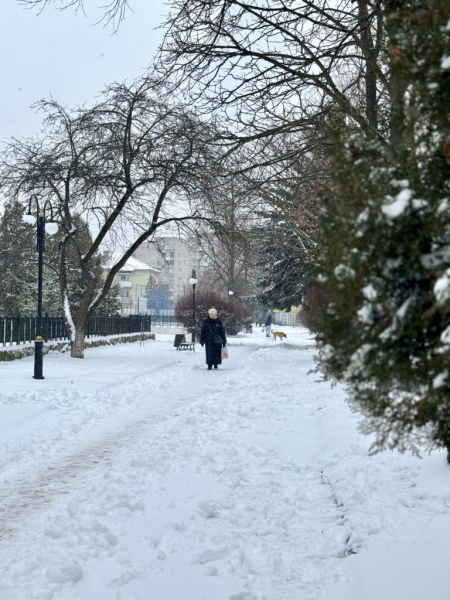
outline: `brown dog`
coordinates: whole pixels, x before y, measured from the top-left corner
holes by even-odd
[[[273,336],[273,337],[272,341],[276,340],[277,336],[278,337],[280,338],[280,342],[283,338],[287,338],[286,334],[283,332],[272,332]]]

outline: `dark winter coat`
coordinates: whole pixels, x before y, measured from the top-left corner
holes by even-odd
[[[272,316],[270,315],[268,315],[265,322],[265,326],[271,326],[272,324]]]
[[[218,364],[222,364],[222,347],[226,345],[226,336],[222,322],[219,318],[213,319],[208,316],[204,321],[202,326],[200,340],[201,345],[205,345],[206,353],[206,363],[209,365]],[[220,342],[214,342],[214,339],[220,339]]]

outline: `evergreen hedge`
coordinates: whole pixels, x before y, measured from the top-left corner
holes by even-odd
[[[333,178],[321,216],[318,287],[328,298],[317,326],[322,365],[326,373],[347,383],[355,404],[366,416],[364,430],[377,434],[376,447],[417,448],[424,437],[439,446],[450,449],[450,4],[447,0],[385,0],[388,55],[384,58],[391,89],[390,129],[386,137],[365,134],[346,125],[336,137]]]

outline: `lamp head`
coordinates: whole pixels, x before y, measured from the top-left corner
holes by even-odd
[[[31,214],[24,214],[23,217],[23,221],[31,225],[34,225],[36,221],[36,217]]]
[[[49,222],[45,224],[45,228],[46,232],[50,235],[52,235],[56,234],[58,230],[58,226],[56,222]]]

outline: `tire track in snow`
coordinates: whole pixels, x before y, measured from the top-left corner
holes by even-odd
[[[52,461],[52,465],[45,465],[37,469],[38,476],[33,472],[34,477],[29,480],[25,480],[29,474],[25,473],[18,479],[5,482],[0,490],[0,542],[10,539],[19,526],[29,517],[51,504],[54,499],[71,491],[76,484],[75,480],[79,478],[84,472],[112,464],[113,456],[123,448],[124,444],[131,443],[135,440],[139,432],[152,421],[161,421],[168,417],[163,411],[162,414],[151,414],[130,422],[122,429],[108,433],[95,441],[63,457],[57,457],[61,462]],[[139,384],[135,384],[131,394],[145,383],[145,378],[139,378]],[[161,388],[169,389],[164,380]],[[184,386],[185,381],[175,383]],[[173,405],[169,410],[175,410],[177,406]],[[82,396],[78,401],[83,402]],[[170,394],[174,393],[171,387]]]
[[[108,435],[92,444],[87,446],[83,450],[65,458],[64,463],[48,466],[46,470],[40,469],[38,477],[30,481],[24,481],[12,488],[0,490],[0,543],[10,539],[23,524],[26,519],[31,517],[37,512],[50,505],[53,500],[72,491],[81,475],[87,471],[112,464],[114,454],[120,450],[124,442],[131,442],[136,438],[136,434],[148,420],[130,423],[119,434]]]
[[[172,385],[165,379],[156,386],[150,385],[163,396],[168,396],[168,400],[175,395],[183,399],[171,405],[168,412],[164,409],[160,412],[147,414],[143,417],[133,420],[119,430],[111,432],[72,453],[61,458],[62,462],[55,462],[37,469],[38,476],[25,481],[26,473],[18,480],[12,480],[0,490],[0,544],[12,538],[26,520],[51,504],[53,500],[72,491],[84,473],[113,464],[114,455],[123,450],[126,445],[132,445],[145,428],[173,418],[173,413],[185,407],[187,398],[186,389],[195,389],[194,383],[182,377],[180,381],[172,375],[171,379]],[[130,394],[137,393],[149,382],[147,377],[140,377],[133,385]],[[197,380],[196,365],[191,370],[190,378]],[[191,400],[196,399],[194,391]],[[81,396],[78,401],[84,402]],[[176,393],[176,386],[180,388]],[[181,372],[186,375],[185,370]]]

